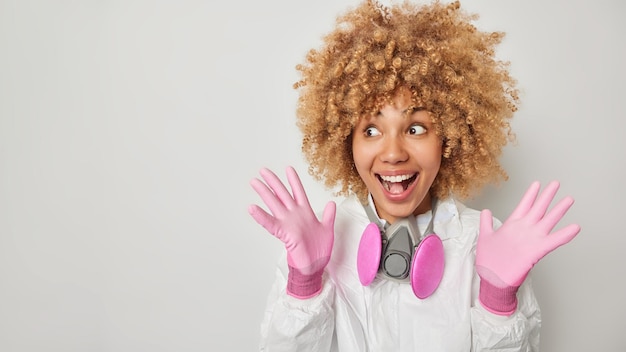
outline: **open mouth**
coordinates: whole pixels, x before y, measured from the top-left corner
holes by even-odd
[[[378,179],[387,191],[392,194],[400,194],[408,189],[409,186],[415,181],[417,177],[417,173],[412,174],[400,175],[389,176],[377,175]]]

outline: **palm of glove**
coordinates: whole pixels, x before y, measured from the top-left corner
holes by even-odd
[[[284,243],[287,251],[288,264],[305,275],[313,274],[323,269],[329,262],[334,240],[335,202],[330,202],[326,205],[321,221],[318,220],[311,207],[300,180],[294,169],[290,167],[287,171],[288,180],[293,192],[293,196],[275,174],[267,169],[261,169],[261,175],[266,183],[254,178],[250,183],[270,210],[271,215],[256,205],[251,205],[249,209],[250,215],[269,232]]]
[[[575,237],[581,229],[577,224],[571,224],[557,231],[551,232],[575,201],[570,197],[564,198],[547,213],[547,210],[559,187],[559,182],[551,182],[537,198],[540,186],[536,181],[528,189],[515,209],[503,224],[497,229],[493,230],[493,220],[490,210],[485,210],[481,213],[480,230],[477,247],[476,260],[476,269],[481,278],[500,288],[520,286],[534,265],[547,254]]]

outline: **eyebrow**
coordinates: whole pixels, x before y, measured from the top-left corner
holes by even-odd
[[[409,117],[413,114],[417,112],[423,111],[427,111],[425,107],[410,107],[401,111],[401,116],[406,117],[404,118]],[[378,113],[371,116],[371,118],[377,118],[383,116],[384,116],[381,111],[378,111]]]
[[[424,107],[410,107],[402,111],[402,114],[408,114],[420,111],[423,111],[427,109]]]
[[[427,109],[424,107],[409,107],[409,108],[402,110],[401,113],[403,115],[407,115],[412,113],[421,111],[425,111]],[[380,110],[376,113],[369,116],[374,117],[383,116],[381,111]]]

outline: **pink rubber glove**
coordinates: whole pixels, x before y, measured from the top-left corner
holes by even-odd
[[[287,289],[287,293],[299,299],[305,299],[318,295],[322,288],[322,275],[324,269],[329,262],[334,240],[334,225],[336,205],[332,201],[327,204],[324,210],[321,223],[317,218],[312,209],[297,173],[292,167],[288,167],[286,171],[288,180],[293,193],[293,197],[280,180],[273,172],[267,169],[261,169],[260,173],[267,185],[256,178],[249,182],[272,213],[272,216],[256,205],[251,205],[248,210],[251,216],[270,233],[283,242],[286,248],[289,271]]]
[[[559,182],[553,181],[547,185],[543,192],[538,196],[540,186],[539,182],[532,183],[515,209],[498,230],[493,230],[493,219],[490,210],[482,210],[480,220],[480,231],[478,239],[476,257],[476,269],[481,279],[479,296],[479,300],[486,309],[498,315],[510,315],[516,310],[517,306],[516,292],[534,265],[547,254],[573,239],[580,232],[580,227],[576,224],[572,224],[550,233],[575,201],[570,197],[566,197],[556,204],[550,211],[546,212],[559,187]]]

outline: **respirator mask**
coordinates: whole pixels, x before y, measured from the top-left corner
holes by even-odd
[[[442,241],[433,231],[433,224],[435,216],[436,198],[432,204],[432,216],[425,232],[425,236],[422,237],[417,226],[416,219],[413,215],[398,220],[392,224],[383,226],[370,205],[363,205],[371,224],[365,228],[360,241],[357,256],[357,269],[360,282],[365,286],[369,286],[379,272],[384,278],[400,282],[410,283],[414,294],[421,299],[427,298],[436,290],[443,276],[444,264],[444,254]]]

